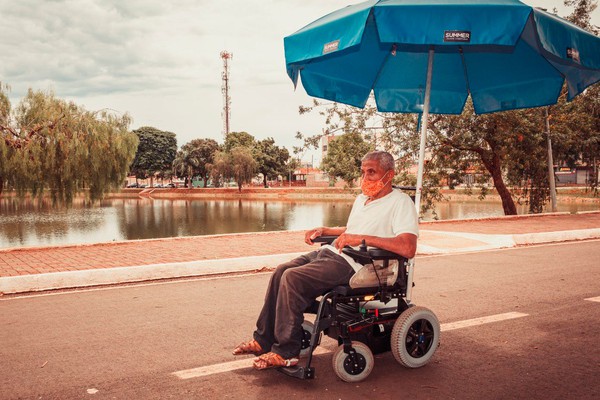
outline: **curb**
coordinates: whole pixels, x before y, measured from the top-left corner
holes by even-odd
[[[271,268],[306,253],[305,252],[270,255],[171,263],[59,272],[6,277],[0,277],[0,295],[61,289],[149,281],[148,280],[205,276],[219,274],[254,271],[264,268]],[[480,246],[449,248],[441,248],[419,243],[417,255],[438,255],[482,251],[520,246],[577,240],[596,239],[600,238],[600,228],[521,234],[498,235],[435,231],[435,233],[458,238],[472,239],[484,243]]]
[[[305,253],[301,252],[263,256],[258,256],[185,262],[110,268],[75,271],[67,271],[0,278],[0,294],[10,294],[70,288],[137,282],[160,279],[190,277],[239,272],[245,272],[278,265]]]
[[[600,238],[600,228],[592,228],[590,229],[585,229],[565,231],[522,234],[516,234],[512,235],[516,245],[528,245],[558,242],[577,240],[593,239]]]

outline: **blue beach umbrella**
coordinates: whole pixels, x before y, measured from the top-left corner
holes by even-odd
[[[315,21],[284,39],[287,72],[296,87],[299,77],[308,95],[363,108],[372,92],[378,109],[383,112],[422,113],[421,138],[417,181],[416,206],[419,211],[428,113],[461,114],[469,94],[477,114],[555,104],[566,82],[569,101],[600,79],[600,38],[554,15],[514,0],[382,0],[364,2],[338,10]]]

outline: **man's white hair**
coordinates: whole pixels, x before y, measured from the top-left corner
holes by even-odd
[[[377,162],[385,171],[394,170],[395,168],[395,162],[393,157],[390,153],[383,151],[373,151],[368,153],[363,157],[361,161],[372,160]]]

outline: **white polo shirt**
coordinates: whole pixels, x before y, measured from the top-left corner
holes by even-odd
[[[397,189],[383,197],[365,204],[369,198],[363,194],[358,195],[354,203],[350,214],[348,220],[345,233],[382,237],[386,238],[391,237],[395,237],[404,233],[410,233],[418,236],[418,218],[414,204],[408,195]],[[335,247],[328,245],[323,247],[329,249],[345,258],[357,273],[363,266],[349,256],[339,252]]]

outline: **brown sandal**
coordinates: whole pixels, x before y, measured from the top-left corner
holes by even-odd
[[[250,354],[258,356],[264,353],[262,348],[259,343],[255,340],[250,340],[252,341],[240,343],[233,351],[233,355],[248,355]]]
[[[281,356],[273,352],[269,352],[262,355],[255,359],[253,365],[255,369],[262,370],[271,368],[284,367],[292,367],[298,364],[299,360],[296,358],[285,359]]]

